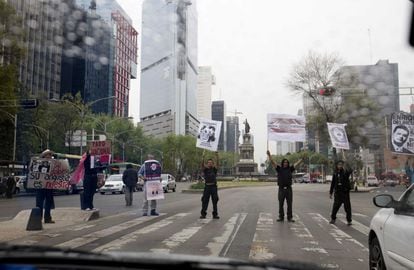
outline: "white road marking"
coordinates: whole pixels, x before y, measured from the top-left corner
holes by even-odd
[[[69,230],[74,231],[80,231],[86,229],[91,228],[96,226],[96,224],[85,224],[87,225],[82,225],[76,226]]]
[[[362,251],[367,252],[368,252],[368,250],[365,246],[355,239],[351,237],[351,236],[340,229],[336,226],[332,224],[329,224],[329,221],[319,213],[309,213],[315,221],[321,225],[322,221],[325,225],[330,225],[329,234],[341,245],[343,245],[344,241],[350,242],[353,243],[358,246],[361,247]]]
[[[351,227],[357,230],[363,234],[367,236],[368,236],[370,230],[369,227],[365,226],[364,224],[360,223],[357,221],[353,220],[352,223]],[[340,221],[346,224],[347,223],[346,219],[345,219],[343,214],[339,215],[338,216]]]
[[[162,242],[163,246],[164,247],[153,249],[151,249],[151,252],[158,253],[170,253],[172,249],[177,247],[183,244],[184,243],[194,235],[205,225],[209,223],[213,219],[200,219],[189,227],[184,229],[179,232],[176,233],[167,239]]]
[[[115,225],[99,231],[89,234],[61,243],[56,246],[63,247],[76,248],[87,244],[99,239],[116,233],[129,228],[143,223],[149,220],[156,218],[154,215],[149,217],[141,217],[119,224]],[[160,214],[161,216],[166,214]]]
[[[103,252],[107,251],[118,250],[127,244],[135,241],[141,235],[150,233],[158,230],[171,224],[176,220],[184,217],[190,214],[188,213],[180,213],[162,220],[155,223],[151,224],[136,231],[125,235],[120,238],[101,246],[94,249],[93,252]]]
[[[295,235],[300,238],[306,238],[310,240],[304,242],[304,243],[309,244],[311,245],[307,247],[302,247],[301,250],[311,252],[324,254],[328,254],[328,252],[323,248],[319,247],[319,242],[315,241],[313,236],[310,231],[301,220],[299,216],[295,214],[294,217],[295,215],[296,222],[292,226],[290,229],[295,232]]]
[[[207,246],[210,250],[210,254],[214,256],[218,257],[227,243],[227,246],[222,255],[222,257],[226,255],[231,245],[234,240],[237,233],[245,219],[248,213],[235,213],[224,226],[225,229],[221,236],[213,238],[213,241],[208,243]]]
[[[270,239],[271,235],[271,229],[273,226],[273,218],[271,213],[259,213],[259,217],[257,223],[256,229],[250,251],[249,258],[251,260],[258,261],[262,261],[271,260],[277,256],[271,252],[267,243],[274,241]]]

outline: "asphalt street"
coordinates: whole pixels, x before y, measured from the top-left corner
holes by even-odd
[[[158,209],[161,214],[159,217],[142,217],[142,192],[134,193],[134,206],[126,207],[123,195],[106,195],[96,194],[95,205],[101,212],[101,218],[97,220],[42,232],[12,241],[16,243],[50,245],[102,252],[113,251],[126,251],[220,256],[246,260],[262,261],[279,259],[314,263],[329,269],[363,269],[368,267],[368,242],[369,222],[378,209],[372,203],[372,198],[379,193],[388,193],[397,198],[403,193],[404,187],[383,187],[370,192],[351,193],[353,216],[353,226],[346,226],[343,208],[339,212],[337,224],[329,225],[330,213],[333,201],[329,199],[329,185],[317,184],[294,184],[294,200],[293,204],[295,223],[276,223],[278,215],[277,190],[276,186],[225,189],[219,191],[219,220],[211,220],[211,205],[207,219],[200,221],[201,194],[189,194],[178,192],[188,185],[180,183],[177,193],[166,193],[166,199],[160,202]],[[34,196],[20,196],[10,200],[0,199],[1,215],[2,220],[11,218],[20,210],[30,208],[34,205]],[[57,207],[79,207],[79,195],[63,195],[55,197]]]

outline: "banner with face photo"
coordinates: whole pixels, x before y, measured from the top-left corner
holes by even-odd
[[[306,128],[305,130],[306,123],[305,118],[302,116],[282,114],[268,114],[267,118],[268,140],[273,141],[282,141],[297,142],[301,142],[306,140]]]
[[[69,188],[70,182],[70,174],[69,163],[67,159],[54,159],[32,158],[29,168],[28,180],[27,184],[28,188],[43,189],[50,189],[65,190]]]
[[[205,149],[212,151],[217,151],[218,147],[221,129],[221,125],[222,123],[221,121],[217,121],[205,119],[200,119],[200,125],[199,127],[197,139],[196,146],[197,147]]]
[[[340,149],[344,149],[349,150],[349,143],[346,132],[345,128],[346,124],[328,123],[327,124],[329,133],[333,147]]]
[[[390,136],[391,136],[390,141],[391,151],[395,153],[401,154],[414,155],[414,114],[410,114],[402,112],[392,114],[391,122],[392,121]]]

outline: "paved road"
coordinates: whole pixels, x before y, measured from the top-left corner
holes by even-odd
[[[97,195],[96,205],[101,209],[104,217],[98,220],[66,228],[43,232],[21,239],[17,239],[13,243],[52,245],[96,251],[134,251],[219,256],[260,261],[264,260],[283,259],[317,263],[325,268],[340,269],[363,269],[367,267],[368,253],[367,237],[370,220],[378,209],[372,205],[372,197],[380,192],[387,192],[397,197],[402,192],[403,188],[384,188],[370,193],[352,193],[351,197],[354,216],[354,226],[345,225],[343,209],[336,225],[329,225],[329,215],[332,202],[327,195],[328,185],[302,185],[294,186],[294,207],[295,223],[277,223],[277,199],[274,187],[237,188],[219,191],[220,200],[219,204],[220,220],[212,220],[210,215],[206,220],[198,220],[200,208],[200,194],[169,193],[158,209],[163,214],[158,217],[142,217],[139,207],[125,208],[122,195]],[[77,202],[78,196],[59,196],[56,204],[62,203]],[[142,193],[135,193],[135,202],[140,206]],[[15,202],[22,202],[23,198],[18,198]],[[1,201],[2,210],[5,201]]]

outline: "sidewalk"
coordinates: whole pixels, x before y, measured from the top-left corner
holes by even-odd
[[[99,210],[91,211],[83,211],[78,208],[57,208],[52,210],[52,214],[53,220],[57,223],[51,224],[46,224],[42,223],[43,230],[39,231],[26,231],[26,226],[27,226],[31,210],[31,209],[21,211],[11,220],[0,222],[0,242],[5,242],[24,237],[28,235],[32,235],[40,232],[44,232],[48,230],[72,225],[93,220],[99,218]]]

